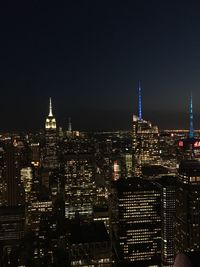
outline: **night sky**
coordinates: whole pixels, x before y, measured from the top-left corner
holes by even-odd
[[[112,1],[108,0],[78,1],[74,0],[58,1],[29,0],[23,1],[14,0],[1,4],[0,9],[0,87],[1,91],[0,106],[0,131],[27,130],[44,128],[44,120],[48,113],[48,97],[52,97],[53,109],[58,125],[66,129],[68,117],[71,117],[73,128],[81,130],[104,130],[131,129],[132,114],[137,112],[137,83],[141,80],[143,95],[143,117],[150,120],[161,128],[188,128],[188,104],[191,90],[194,98],[195,124],[195,129],[200,127],[200,24],[200,1],[150,0]]]

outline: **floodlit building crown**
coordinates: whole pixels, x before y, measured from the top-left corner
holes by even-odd
[[[46,119],[45,128],[48,129],[56,129],[56,121],[54,116],[53,115],[52,110],[52,106],[51,97],[49,100],[49,114],[47,118]]]

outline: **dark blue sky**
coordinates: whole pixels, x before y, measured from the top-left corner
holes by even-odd
[[[1,91],[0,108],[0,130],[29,129],[38,129],[43,127],[45,118],[48,112],[48,96],[52,97],[55,114],[59,125],[66,127],[68,115],[72,118],[74,128],[83,130],[102,129],[126,129],[131,128],[132,113],[137,111],[137,81],[141,80],[143,91],[144,118],[150,119],[161,128],[173,128],[188,127],[187,112],[190,92],[193,92],[195,115],[195,128],[200,127],[199,119],[200,79],[200,6],[199,1],[153,0],[123,1],[96,0],[90,1],[57,1],[31,0],[29,1],[5,1],[0,8],[0,87]]]

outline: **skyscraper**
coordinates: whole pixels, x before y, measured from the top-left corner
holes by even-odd
[[[195,160],[187,160],[181,162],[179,168],[179,173],[178,177],[179,179],[179,183],[177,191],[176,210],[176,252],[181,252],[200,251],[200,215],[199,211],[200,203],[200,165],[199,161]]]
[[[14,144],[13,142],[9,142],[9,143],[5,145],[5,173],[7,189],[6,196],[6,203],[3,203],[9,206],[16,206],[24,204],[24,194],[20,179],[20,153],[17,148]]]
[[[95,168],[93,155],[87,154],[77,154],[79,155],[73,154],[75,155],[68,155],[64,156],[65,180],[65,214],[66,218],[74,218],[77,213],[83,217],[87,218],[92,216],[93,208],[94,203],[95,205],[96,193],[96,188],[94,175],[95,173]]]
[[[161,231],[161,266],[164,267],[172,267],[173,265],[175,254],[175,230],[176,220],[175,222],[176,214],[176,194],[177,182],[176,177],[164,176],[156,182],[160,188],[161,192],[161,220],[162,224]]]
[[[178,140],[178,156],[177,154],[178,161],[192,159],[196,158],[200,159],[200,139],[196,138],[194,135],[193,116],[193,108],[192,95],[190,96],[189,111],[189,133],[187,138],[182,139]]]
[[[44,157],[43,166],[48,169],[54,169],[58,167],[59,166],[58,162],[57,153],[57,135],[56,120],[52,112],[52,104],[51,99],[50,97],[49,104],[49,114],[47,118],[46,117],[45,130],[45,146]]]
[[[143,165],[160,164],[159,145],[158,139],[159,135],[158,127],[156,126],[152,126],[151,122],[147,121],[145,121],[142,117],[142,105],[141,86],[139,82],[138,93],[138,115],[139,116],[133,115],[133,129],[132,142],[133,164],[133,172],[134,176],[140,176],[141,172],[141,168]]]
[[[161,239],[161,228],[160,205],[160,190],[157,186],[150,182],[139,178],[129,178],[125,179],[119,179],[116,183],[117,196],[118,200],[119,228],[119,241],[122,253],[122,257],[123,261],[129,263],[131,262],[136,264],[132,266],[159,266],[161,249],[160,245]]]

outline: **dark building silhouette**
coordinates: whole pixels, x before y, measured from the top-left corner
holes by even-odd
[[[0,207],[0,254],[1,252],[0,266],[7,266],[5,262],[2,262],[6,259],[8,261],[12,247],[18,245],[23,237],[24,236],[25,224],[25,210],[23,206],[19,207],[14,206],[10,207],[7,207],[3,206],[5,207]]]
[[[5,156],[4,160],[5,168],[4,166],[5,174],[4,172],[5,178],[7,191],[6,192],[6,199],[4,204],[10,206],[15,206],[24,204],[24,191],[21,184],[20,177],[20,170],[21,166],[20,157],[21,156],[20,151],[14,143],[11,142],[5,145],[5,152],[4,156]]]
[[[200,162],[196,160],[187,160],[180,163],[179,169],[179,173],[178,177],[179,183],[177,191],[176,212],[176,252],[200,251],[200,231],[199,233],[200,225],[200,215],[199,211],[200,203]]]
[[[91,223],[75,223],[71,225],[70,243],[71,259],[71,266],[89,266],[91,265],[99,267],[104,266],[106,267],[113,266],[112,261],[112,252],[111,245],[107,231],[103,222],[93,222]]]

